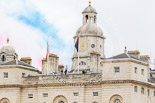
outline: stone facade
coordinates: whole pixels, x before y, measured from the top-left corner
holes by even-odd
[[[80,71],[81,72],[77,73],[77,52],[75,48],[74,53],[72,60],[73,60],[73,64],[72,69],[66,74],[60,72],[64,69],[64,65],[58,65],[58,56],[54,54],[50,54],[47,48],[47,53],[46,57],[42,61],[42,72],[41,72],[30,64],[30,58],[23,58],[20,60],[18,60],[15,50],[12,46],[5,46],[1,48],[0,53],[1,57],[0,66],[0,103],[155,103],[155,71],[149,69],[149,56],[140,56],[140,51],[129,51],[128,53],[126,49],[124,53],[109,58],[105,58],[104,51],[104,42],[105,38],[102,32],[96,24],[96,10],[89,5],[83,12],[83,26],[79,28],[76,35],[74,38],[74,44],[77,39],[77,35],[80,35],[80,40],[81,44],[79,53],[80,59]],[[1,55],[5,54],[5,58]],[[9,57],[11,59],[5,59]],[[94,44],[95,46],[91,45]]]

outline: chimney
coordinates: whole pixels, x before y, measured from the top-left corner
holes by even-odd
[[[136,50],[132,51],[128,51],[128,53],[129,55],[134,57],[140,59],[140,51],[139,50]]]
[[[31,57],[22,57],[20,60],[30,65],[31,65],[32,61]]]
[[[149,62],[150,60],[150,59],[149,55],[142,55],[141,54],[140,59],[145,62]]]

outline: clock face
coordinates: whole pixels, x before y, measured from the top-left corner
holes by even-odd
[[[94,48],[95,46],[95,44],[92,44],[91,47]]]
[[[79,47],[80,51],[85,51],[87,48],[87,43],[83,42],[81,42],[79,46],[80,48]]]
[[[117,99],[113,102],[116,103],[121,103],[119,99]]]

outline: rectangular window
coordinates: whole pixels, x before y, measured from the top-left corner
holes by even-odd
[[[144,69],[141,69],[141,75],[145,76],[144,75]]]
[[[137,75],[137,67],[136,68],[135,66],[134,71]]]
[[[148,97],[150,94],[150,90],[148,88]]]
[[[48,97],[48,93],[43,93],[43,97]]]
[[[8,78],[8,73],[6,72],[4,72],[4,78]]]
[[[79,93],[74,93],[74,96],[79,96]]]
[[[33,94],[28,94],[28,98],[33,98]]]
[[[93,96],[98,96],[98,92],[93,92]]]
[[[142,86],[141,91],[141,93],[144,94],[144,88]]]
[[[119,73],[120,72],[120,68],[118,67],[114,67],[115,73]]]
[[[137,86],[134,86],[134,92],[137,92]]]
[[[22,73],[22,77],[25,77],[25,73]]]

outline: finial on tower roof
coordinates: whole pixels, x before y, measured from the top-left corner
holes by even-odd
[[[127,53],[127,47],[125,45],[125,48],[124,52]]]
[[[9,43],[9,37],[7,37],[7,43]]]
[[[49,50],[49,38],[48,36],[47,47],[46,60],[48,58]]]
[[[89,4],[91,7],[91,0],[89,0]]]

